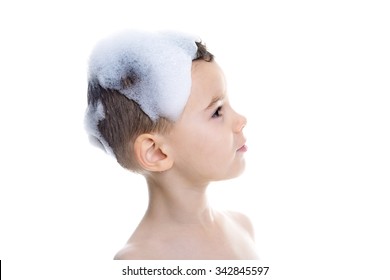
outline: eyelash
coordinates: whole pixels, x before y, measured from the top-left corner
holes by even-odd
[[[218,118],[222,116],[221,112],[220,111],[222,110],[222,106],[219,106],[212,116],[212,118]]]

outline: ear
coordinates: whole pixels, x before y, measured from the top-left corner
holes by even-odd
[[[146,134],[140,134],[136,139],[134,143],[134,151],[136,158],[138,162],[142,168],[149,171],[160,172],[165,171],[171,168],[173,164],[172,158],[165,153],[162,146],[162,142],[158,135]]]

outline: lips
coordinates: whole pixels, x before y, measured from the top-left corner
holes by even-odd
[[[245,152],[249,149],[248,148],[244,143],[244,145],[240,147],[237,151],[238,152]]]

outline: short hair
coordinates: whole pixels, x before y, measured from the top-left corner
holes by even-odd
[[[136,138],[143,133],[150,133],[154,132],[161,133],[166,133],[171,126],[172,122],[165,118],[161,117],[154,122],[140,107],[139,104],[123,95],[117,90],[103,87],[98,83],[90,81],[88,84],[88,105],[95,105],[100,102],[104,109],[104,119],[99,120],[97,128],[103,138],[111,148],[115,156],[118,163],[123,167],[132,171],[137,172],[141,170],[134,157],[133,145]],[[212,62],[215,56],[207,50],[206,45],[201,42],[196,42],[197,50],[194,60],[203,60],[207,62]],[[130,87],[134,81],[134,77],[128,76],[122,80],[123,86]]]

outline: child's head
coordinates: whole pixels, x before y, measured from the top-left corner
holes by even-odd
[[[109,153],[113,154],[122,166],[133,171],[140,171],[140,167],[134,156],[134,142],[139,135],[146,133],[165,133],[169,131],[172,125],[180,116],[189,97],[191,88],[191,68],[193,60],[203,60],[209,62],[213,61],[213,56],[199,40],[187,35],[172,33],[126,32],[100,42],[90,57],[88,88],[88,107],[86,115],[86,124],[91,140],[101,146]]]

